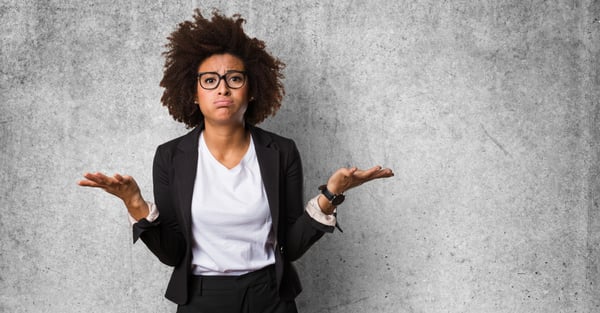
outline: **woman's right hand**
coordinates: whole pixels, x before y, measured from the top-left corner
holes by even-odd
[[[114,176],[110,177],[98,172],[94,173],[85,173],[84,175],[85,179],[78,182],[79,186],[100,188],[109,193],[114,195],[123,200],[130,214],[134,219],[138,220],[147,216],[149,212],[149,209],[141,194],[139,187],[133,177],[126,175],[115,174]]]

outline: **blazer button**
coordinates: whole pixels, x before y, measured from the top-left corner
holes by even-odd
[[[284,247],[282,246],[279,247],[280,253],[281,254],[283,255],[284,253]]]

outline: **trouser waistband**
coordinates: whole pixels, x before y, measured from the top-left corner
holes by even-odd
[[[229,290],[248,287],[257,284],[263,284],[269,282],[276,283],[275,272],[275,265],[270,265],[262,269],[238,276],[223,276],[201,275],[196,275],[192,276],[191,283],[197,291],[204,290]]]

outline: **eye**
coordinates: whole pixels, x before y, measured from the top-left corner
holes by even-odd
[[[212,77],[208,77],[204,79],[204,82],[207,84],[212,84],[216,82],[216,79]]]
[[[234,82],[243,82],[244,80],[244,78],[242,74],[237,74],[237,73],[229,76],[229,81]]]

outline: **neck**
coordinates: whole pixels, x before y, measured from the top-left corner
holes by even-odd
[[[205,123],[205,128],[203,132],[204,139],[208,147],[213,150],[224,152],[241,148],[245,149],[249,141],[249,133],[246,129],[243,122],[241,124],[227,125],[216,125],[209,123]]]

